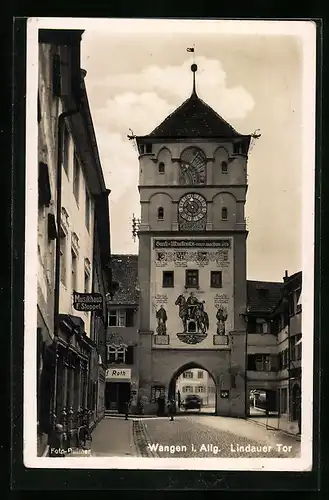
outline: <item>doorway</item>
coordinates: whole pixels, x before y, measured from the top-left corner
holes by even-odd
[[[125,413],[125,403],[130,399],[131,393],[131,386],[129,382],[106,382],[105,395],[105,406],[106,410],[112,410],[117,411],[120,413]]]

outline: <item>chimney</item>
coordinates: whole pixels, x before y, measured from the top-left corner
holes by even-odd
[[[284,282],[288,279],[289,275],[288,274],[288,270],[285,270],[285,275],[283,279]]]

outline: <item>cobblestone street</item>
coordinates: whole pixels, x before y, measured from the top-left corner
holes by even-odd
[[[231,458],[291,458],[298,457],[300,452],[300,442],[294,437],[281,432],[267,429],[250,420],[238,419],[234,418],[192,414],[177,416],[172,422],[166,417],[148,417],[140,418],[132,417],[127,421],[122,417],[105,417],[94,430],[90,456],[97,457],[116,456],[121,457],[128,456],[172,458],[208,458],[220,457]]]
[[[204,458],[208,457],[253,458],[265,457],[270,458],[291,458],[298,457],[300,452],[300,444],[295,438],[282,433],[266,429],[253,422],[235,418],[204,416],[179,416],[173,422],[166,418],[162,419],[145,419],[140,421],[147,443],[142,443],[142,451],[148,450],[152,456],[165,457],[187,457]]]

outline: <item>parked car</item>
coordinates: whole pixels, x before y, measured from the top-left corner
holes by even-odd
[[[187,396],[186,397],[183,405],[185,410],[185,411],[189,409],[196,409],[201,410],[202,402],[200,397],[196,395],[189,395]]]

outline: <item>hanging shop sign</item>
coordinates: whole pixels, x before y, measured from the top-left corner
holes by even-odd
[[[75,310],[80,311],[86,312],[91,311],[103,311],[103,296],[99,293],[83,293],[73,292],[73,306]]]

